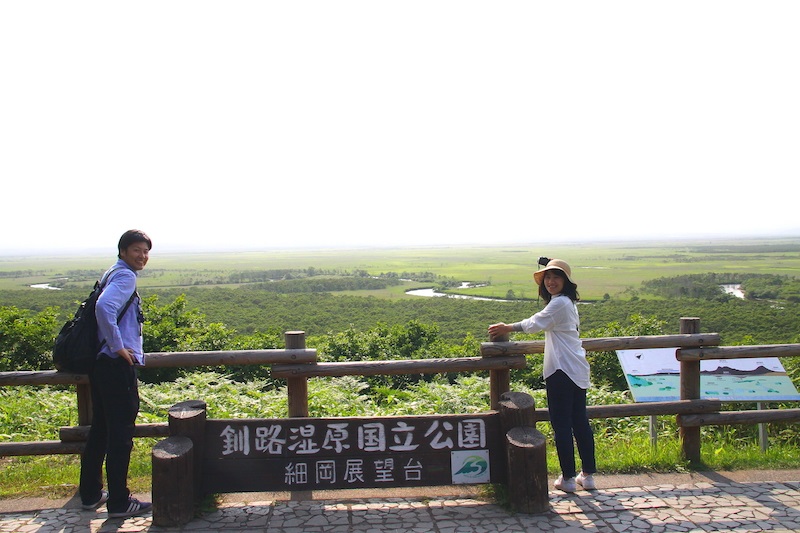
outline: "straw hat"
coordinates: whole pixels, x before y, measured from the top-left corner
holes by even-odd
[[[551,270],[559,270],[565,273],[569,282],[575,284],[571,277],[571,269],[565,261],[558,259],[551,259],[546,266],[534,273],[533,277],[537,285],[541,285],[546,271]]]

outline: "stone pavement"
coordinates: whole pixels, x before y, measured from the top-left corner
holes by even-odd
[[[93,512],[82,511],[76,497],[66,500],[0,500],[0,533],[13,532],[185,532],[328,533],[379,533],[389,530],[401,532],[470,533],[552,531],[567,533],[582,531],[619,533],[734,531],[800,531],[800,470],[782,471],[700,472],[685,474],[653,474],[629,476],[597,476],[599,491],[568,493],[550,490],[550,512],[534,515],[514,513],[481,498],[480,487],[461,486],[369,491],[338,491],[306,493],[240,493],[221,496],[217,509],[201,515],[179,529],[153,526],[151,515],[126,519],[108,519],[105,507]]]

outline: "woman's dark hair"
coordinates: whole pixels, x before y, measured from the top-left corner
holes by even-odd
[[[552,269],[551,272],[554,272],[562,278],[564,282],[564,286],[561,294],[569,297],[574,302],[580,301],[580,298],[577,289],[577,285],[569,280],[565,272],[559,269]],[[539,296],[547,303],[551,301],[552,296],[547,290],[543,281],[539,287]]]
[[[132,229],[125,232],[121,237],[118,244],[118,250],[119,254],[133,244],[142,242],[147,243],[148,249],[152,249],[152,243],[150,238],[141,230]]]

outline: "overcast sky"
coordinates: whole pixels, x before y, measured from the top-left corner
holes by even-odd
[[[186,249],[520,243],[677,237],[743,237],[800,234],[797,212],[800,168],[800,2],[795,1],[413,1],[169,1],[103,2],[10,0],[0,3],[0,225],[0,253],[114,248],[122,231],[136,227],[150,233],[156,249]]]

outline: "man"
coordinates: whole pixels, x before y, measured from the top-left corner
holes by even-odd
[[[101,282],[105,287],[95,305],[99,340],[102,346],[90,378],[93,411],[91,428],[85,450],[82,455],[79,492],[84,510],[94,510],[106,502],[109,518],[121,518],[147,513],[153,504],[132,498],[127,485],[128,472],[133,443],[134,428],[139,406],[137,367],[144,365],[141,301],[136,290],[137,275],[147,264],[152,243],[144,231],[130,230],[123,234],[118,243],[118,261],[104,275]],[[102,468],[105,460],[108,490],[103,490]]]

